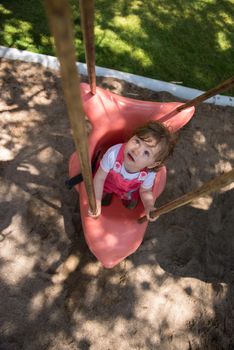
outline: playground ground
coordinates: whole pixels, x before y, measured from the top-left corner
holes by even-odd
[[[35,64],[12,61],[1,59],[1,92],[0,107],[1,116],[0,161],[0,317],[0,350],[136,350],[140,349],[179,350],[191,349],[226,350],[234,348],[234,234],[234,194],[231,186],[163,216],[149,226],[143,243],[136,253],[111,270],[104,269],[87,248],[82,232],[76,193],[66,190],[63,183],[67,177],[68,158],[74,149],[58,73]],[[166,188],[158,201],[158,206],[194,189],[203,183],[231,169],[234,158],[234,108],[202,104],[189,124],[182,131],[174,154],[168,163],[168,179]],[[174,101],[179,100],[165,92],[158,93],[138,88],[121,81],[103,78],[98,80],[98,84],[115,92],[133,98],[158,101]],[[76,258],[75,269],[72,258]]]

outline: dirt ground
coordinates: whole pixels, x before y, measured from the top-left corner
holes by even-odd
[[[74,149],[58,73],[35,64],[9,61],[1,59],[1,92],[0,109],[1,115],[0,168],[0,350],[124,350],[137,349],[187,350],[204,349],[209,350],[234,349],[234,218],[234,194],[230,186],[217,193],[198,200],[191,205],[176,210],[159,218],[155,223],[150,223],[143,243],[136,253],[111,270],[104,269],[89,250],[84,240],[80,221],[77,194],[65,188],[64,182],[67,177],[68,158]],[[189,124],[183,128],[174,154],[168,163],[168,180],[166,189],[157,202],[159,206],[197,187],[203,183],[231,169],[234,158],[234,108],[202,104]],[[114,92],[138,99],[158,101],[174,101],[179,100],[165,92],[158,93],[138,88],[121,81],[104,78],[98,80],[98,85],[108,88]]]

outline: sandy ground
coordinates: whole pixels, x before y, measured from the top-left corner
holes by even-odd
[[[105,270],[90,252],[84,240],[80,221],[77,194],[64,188],[64,182],[67,177],[68,158],[74,149],[58,73],[35,64],[8,61],[1,59],[1,83],[0,195],[0,350],[75,350],[176,349],[180,350],[199,349],[217,350],[234,348],[234,218],[234,194],[230,186],[217,193],[198,200],[194,203],[163,216],[156,222],[149,225],[144,241],[138,251],[112,270]],[[196,110],[194,118],[182,131],[174,154],[168,164],[168,180],[166,189],[157,202],[159,206],[197,187],[204,182],[231,169],[234,157],[234,109],[204,104]],[[168,94],[147,91],[113,79],[102,79],[97,83],[122,95],[141,99],[159,101],[177,100]]]

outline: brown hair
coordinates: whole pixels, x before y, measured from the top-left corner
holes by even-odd
[[[155,121],[149,121],[149,122],[142,126],[137,128],[133,133],[132,136],[136,135],[136,136],[147,143],[147,138],[152,137],[156,140],[157,144],[161,145],[160,149],[159,158],[155,160],[159,162],[159,164],[153,168],[149,170],[155,171],[161,167],[162,167],[165,160],[171,155],[172,155],[174,147],[178,138],[176,134],[172,134],[165,125],[159,122]]]

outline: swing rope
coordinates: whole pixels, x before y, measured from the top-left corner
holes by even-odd
[[[204,184],[196,190],[189,192],[182,196],[174,200],[155,210],[150,212],[150,216],[153,218],[165,214],[182,206],[186,205],[190,203],[194,200],[207,194],[218,190],[230,184],[234,181],[234,169],[222,175],[221,175],[210,181]],[[147,216],[144,216],[139,219],[138,220],[139,223],[143,223],[147,220]]]
[[[85,47],[85,53],[88,72],[89,81],[91,92],[94,96],[96,92],[96,83],[95,60],[95,56],[94,33],[94,0],[80,0],[80,5],[81,19],[82,29]]]
[[[55,44],[58,58],[60,62],[60,66],[63,89],[67,106],[70,121],[77,153],[79,158],[82,172],[90,208],[94,214],[96,211],[96,202],[92,177],[91,165],[89,157],[87,135],[85,125],[84,111],[83,110],[80,91],[80,82],[79,75],[77,71],[75,49],[73,44],[74,40],[73,33],[70,10],[67,0],[44,0],[47,14],[51,30],[55,40]]]
[[[218,85],[214,88],[211,89],[195,98],[176,108],[176,111],[179,112],[189,107],[196,106],[198,105],[209,98],[214,96],[219,93],[223,92],[226,90],[231,88],[234,84],[234,76],[232,77]]]

